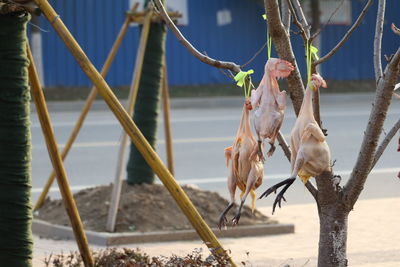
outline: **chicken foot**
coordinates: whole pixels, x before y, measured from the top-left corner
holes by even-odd
[[[241,211],[247,197],[249,192],[252,198],[252,210],[254,213],[254,204],[256,197],[256,195],[254,191],[255,185],[257,181],[263,174],[261,170],[262,170],[262,163],[260,162],[252,162],[252,167],[249,173],[248,177],[245,191],[241,197],[241,202],[236,214],[232,220],[232,222],[234,226],[238,224],[241,215]]]
[[[235,177],[232,172],[233,171],[230,171],[228,179],[228,188],[230,195],[230,201],[228,205],[225,209],[221,214],[219,219],[218,228],[221,230],[222,227],[225,227],[228,220],[226,219],[226,215],[229,211],[235,204],[236,183],[237,181]],[[227,160],[231,158],[231,147],[225,150],[225,155],[227,156]],[[232,162],[229,163],[232,164]]]
[[[267,156],[270,157],[272,156],[276,148],[276,146],[275,146],[273,141],[271,141],[270,143],[269,141],[270,147],[270,148],[268,152],[267,151]]]
[[[218,227],[220,231],[223,228],[221,227],[225,227],[228,221],[227,220],[226,215],[229,211],[235,204],[236,203],[230,202],[229,204],[221,214],[219,220]]]
[[[277,189],[283,186],[285,187],[283,189],[277,195],[273,204],[273,209],[272,214],[274,214],[277,204],[281,209],[281,202],[283,199],[286,203],[286,200],[284,194],[291,185],[292,185],[296,178],[297,174],[305,162],[305,160],[301,151],[300,150],[298,155],[299,155],[296,160],[292,174],[289,178],[272,186],[265,191],[259,198],[260,199],[264,197],[266,197],[272,193],[276,193]]]

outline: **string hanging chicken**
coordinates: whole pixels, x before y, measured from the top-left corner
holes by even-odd
[[[254,114],[254,125],[258,138],[258,149],[259,157],[264,160],[262,149],[263,149],[263,140],[269,138],[270,149],[267,156],[271,157],[275,149],[275,145],[274,144],[283,121],[285,108],[286,108],[286,91],[280,91],[277,79],[287,77],[294,68],[291,63],[281,59],[275,58],[269,58],[265,65],[265,71],[262,79],[257,89],[251,91],[251,103],[253,107],[259,107]]]
[[[273,214],[277,204],[281,207],[281,199],[285,200],[284,195],[286,191],[293,183],[298,175],[304,184],[313,176],[317,176],[323,172],[331,170],[331,159],[330,150],[323,133],[315,119],[313,113],[312,99],[313,91],[318,90],[321,86],[326,88],[326,84],[321,76],[317,74],[313,74],[309,83],[308,84],[299,114],[291,133],[291,168],[292,172],[290,178],[287,179],[271,187],[262,194],[259,198],[266,197],[273,192],[284,185],[283,188],[276,197],[273,206]]]
[[[227,222],[226,216],[227,212],[235,205],[235,194],[237,186],[241,191],[240,197],[241,201],[236,213],[232,221],[233,225],[236,225],[239,221],[241,215],[241,211],[248,194],[250,194],[252,199],[251,208],[254,212],[256,195],[254,190],[258,188],[262,183],[264,171],[263,164],[257,153],[257,143],[252,133],[250,126],[249,110],[252,108],[249,100],[247,99],[243,107],[242,115],[239,127],[233,145],[225,149],[225,155],[229,171],[228,180],[228,188],[230,195],[230,202],[220,216],[218,226],[220,230]]]

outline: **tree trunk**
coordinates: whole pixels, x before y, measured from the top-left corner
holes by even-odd
[[[347,266],[347,256],[346,252],[347,238],[348,212],[344,208],[344,206],[335,202],[331,204],[319,206],[320,234],[319,244],[318,263],[318,267],[340,267]]]
[[[28,62],[26,50],[27,41],[26,32],[26,25],[29,19],[29,15],[24,14],[20,16],[12,15],[0,15],[0,144],[0,266],[24,267],[32,265],[32,247],[31,222],[32,218],[31,197],[31,174],[30,170],[31,158],[31,144],[29,115],[30,111],[30,95],[28,83]]]
[[[152,23],[150,29],[145,54],[142,71],[133,119],[149,143],[154,149],[156,144],[157,124],[157,119],[159,111],[160,94],[161,90],[162,71],[165,46],[166,29],[163,23]],[[129,184],[153,183],[155,177],[154,173],[135,146],[132,143],[127,168],[127,180]],[[146,5],[150,0],[146,0]]]
[[[320,234],[318,260],[318,267],[338,267],[347,266],[347,256],[346,252],[347,236],[347,221],[349,210],[343,198],[343,190],[339,184],[341,179],[339,176],[333,176],[332,171],[325,171],[316,178],[317,187],[318,187],[317,201],[320,225]]]

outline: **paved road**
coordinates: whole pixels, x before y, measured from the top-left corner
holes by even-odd
[[[173,100],[172,123],[174,146],[176,179],[182,183],[195,184],[202,188],[217,191],[227,197],[226,181],[227,171],[224,158],[223,149],[232,144],[239,122],[241,111],[241,99],[235,98],[215,99]],[[79,136],[66,161],[66,168],[73,190],[93,185],[109,184],[114,179],[121,128],[111,113],[98,103],[96,108],[89,116]],[[328,143],[331,149],[333,159],[337,160],[333,170],[346,180],[358,155],[373,98],[372,94],[330,94],[322,96],[322,111],[323,126],[328,129]],[[390,145],[368,180],[361,198],[378,198],[400,196],[400,180],[396,177],[399,166],[400,153],[396,153],[397,138]],[[33,112],[32,120],[33,161],[32,165],[33,179],[33,199],[36,199],[51,170],[50,164],[37,116]],[[62,146],[66,141],[79,114],[80,103],[52,103],[50,108],[58,143]],[[268,159],[265,164],[266,179],[260,191],[288,176],[290,171],[289,163],[278,147],[273,157]],[[286,195],[290,204],[313,201],[308,192],[298,180]],[[387,132],[397,120],[400,113],[400,103],[393,102],[385,126]],[[295,118],[293,110],[289,106],[282,130],[288,141]],[[159,124],[157,152],[165,162],[165,144],[163,132],[163,121]],[[270,205],[271,200],[262,200],[257,205]],[[56,198],[58,189],[54,187],[50,192]]]

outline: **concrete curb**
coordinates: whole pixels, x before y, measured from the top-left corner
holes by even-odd
[[[85,231],[88,239],[88,242],[96,245],[107,246],[138,243],[145,243],[194,240],[199,239],[195,230],[181,230],[179,231],[162,231],[146,233],[109,233],[103,232]],[[294,233],[295,228],[293,224],[267,224],[263,225],[240,226],[221,231],[215,228],[212,229],[217,236],[222,238],[231,237],[242,237],[268,235],[272,235]],[[32,225],[32,229],[33,233],[42,237],[54,239],[74,239],[74,235],[71,227],[51,224],[42,220],[34,219]]]

